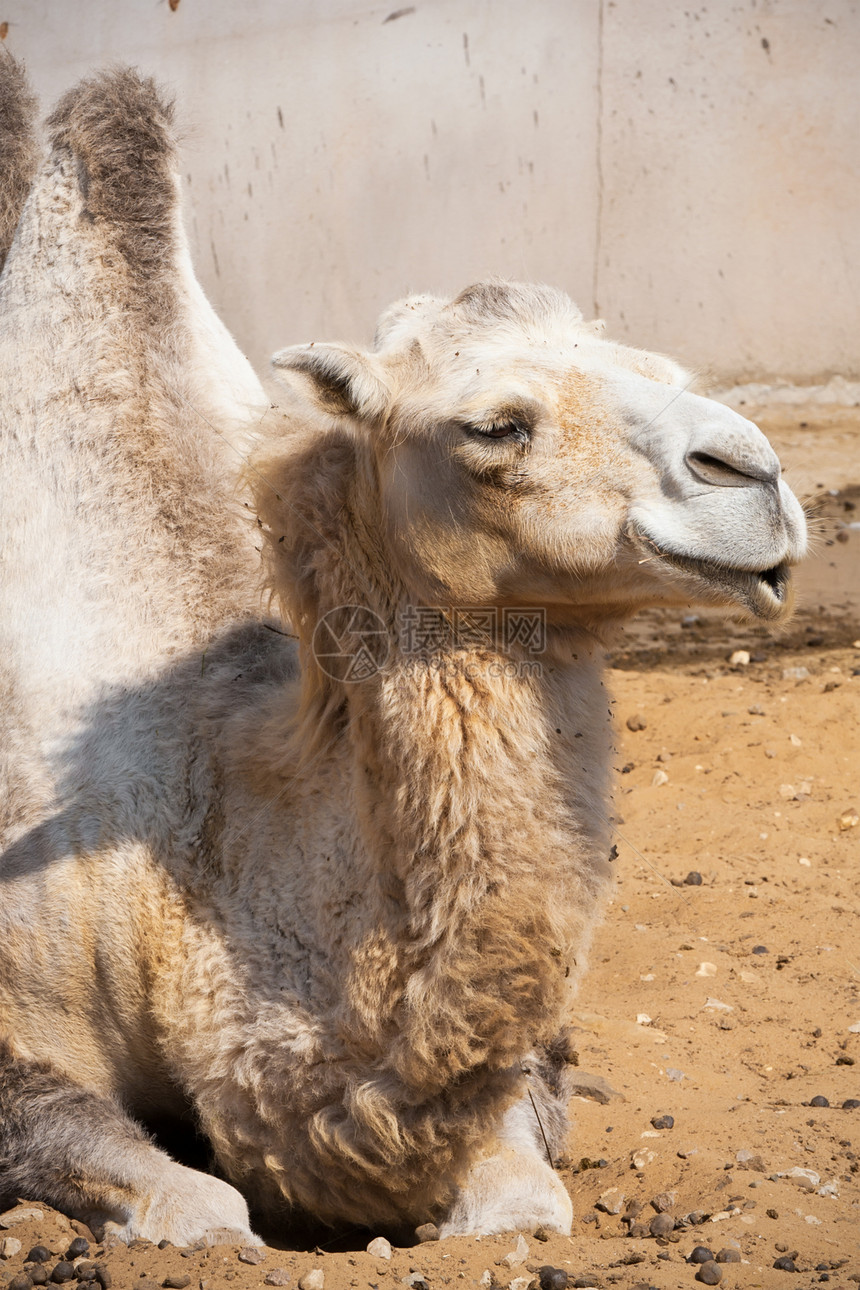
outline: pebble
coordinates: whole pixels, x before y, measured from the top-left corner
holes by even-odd
[[[722,1269],[714,1260],[710,1260],[703,1263],[699,1268],[696,1275],[696,1280],[706,1285],[714,1286],[719,1284],[722,1278]]]
[[[55,1266],[51,1273],[51,1281],[62,1284],[75,1278],[75,1270],[74,1266],[71,1262],[64,1260],[60,1260]]]
[[[697,1246],[692,1251],[688,1257],[687,1262],[693,1264],[703,1264],[708,1261],[712,1261],[714,1257],[712,1251],[703,1246]]]
[[[855,827],[860,823],[860,815],[855,808],[850,808],[839,816],[837,823],[840,831],[846,831]]]
[[[264,1284],[272,1286],[281,1287],[288,1285],[290,1281],[290,1276],[288,1271],[283,1268],[274,1268],[268,1272],[264,1278]]]
[[[244,1264],[257,1265],[265,1261],[266,1255],[265,1251],[257,1247],[243,1247],[238,1253],[238,1260]]]
[[[731,666],[748,666],[750,662],[750,653],[745,650],[735,650],[730,656],[728,661]]]
[[[794,1259],[786,1255],[775,1260],[773,1264],[774,1269],[792,1272],[796,1272],[797,1270]]]
[[[570,1278],[565,1270],[547,1264],[538,1269],[538,1275],[540,1290],[567,1290]]]
[[[669,1213],[661,1212],[651,1219],[649,1226],[651,1235],[656,1237],[667,1235],[675,1229],[675,1220]]]
[[[525,1261],[529,1254],[529,1247],[523,1236],[520,1234],[517,1239],[516,1249],[508,1252],[502,1259],[501,1262],[512,1268],[521,1264]]]
[[[433,1223],[425,1223],[415,1228],[415,1236],[418,1242],[422,1243],[439,1240],[439,1228]]]
[[[47,1247],[41,1244],[36,1244],[29,1252],[26,1256],[26,1262],[44,1263],[50,1260],[51,1254]]]
[[[652,1198],[650,1202],[651,1206],[659,1213],[665,1213],[674,1207],[677,1201],[677,1192],[661,1192]]]
[[[715,1259],[716,1263],[741,1263],[741,1256],[739,1250],[729,1247],[725,1247],[716,1254]]]
[[[753,947],[751,953],[755,955],[760,955],[770,953],[767,947],[762,945],[758,945]]]
[[[66,1257],[71,1260],[88,1255],[90,1247],[88,1240],[79,1236],[72,1240],[66,1252]]]
[[[82,1259],[75,1264],[76,1277],[78,1281],[90,1282],[95,1280],[96,1271],[94,1263],[86,1259]]]
[[[0,1229],[7,1229],[19,1223],[31,1221],[40,1223],[44,1221],[44,1212],[40,1209],[28,1206],[19,1206],[0,1214]]]
[[[371,1240],[366,1248],[368,1253],[375,1257],[390,1260],[392,1256],[392,1246],[386,1238],[380,1236]]]
[[[656,1157],[654,1152],[643,1148],[641,1148],[632,1154],[631,1163],[633,1168],[637,1170],[644,1170],[647,1166],[653,1162]]]
[[[671,1129],[674,1127],[674,1118],[670,1115],[653,1116],[650,1121],[653,1128],[658,1130]]]
[[[324,1290],[325,1276],[322,1268],[316,1268],[309,1271],[302,1276],[298,1282],[299,1290]]]
[[[7,1283],[6,1290],[32,1290],[33,1283],[29,1275],[25,1272],[21,1272],[15,1276]]]
[[[34,1285],[42,1286],[48,1284],[48,1275],[47,1271],[43,1265],[40,1264],[28,1270],[29,1276]]]
[[[686,876],[684,880],[684,885],[697,886],[702,885],[704,879],[699,871],[690,871]]]
[[[860,1108],[860,1100],[851,1098],[842,1102],[842,1109],[850,1110]]]
[[[615,1215],[620,1213],[624,1205],[625,1197],[619,1188],[615,1187],[608,1190],[601,1194],[595,1204],[595,1208],[610,1215]]]
[[[665,1072],[668,1079],[672,1081],[679,1082],[686,1078],[685,1073],[678,1069],[667,1067]]]
[[[647,720],[640,714],[634,714],[627,718],[626,723],[627,728],[632,732],[638,732],[647,728]]]
[[[112,1282],[112,1277],[110,1272],[104,1264],[96,1263],[95,1278],[102,1290],[111,1290]]]
[[[829,1107],[830,1105],[829,1100],[822,1095],[818,1095],[811,1099],[809,1105],[812,1107]]]
[[[191,1284],[191,1276],[187,1275],[170,1275],[164,1278],[161,1284],[167,1290],[185,1290]]]
[[[12,1258],[19,1254],[22,1248],[22,1242],[16,1238],[10,1237],[0,1239],[0,1258],[5,1259]]]

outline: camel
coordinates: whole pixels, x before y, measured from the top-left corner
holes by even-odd
[[[442,1235],[571,1229],[571,1202],[553,1165],[568,1132],[566,1016],[611,875],[611,719],[602,677],[606,633],[644,605],[716,604],[776,624],[790,612],[790,567],[805,551],[805,519],[765,438],[751,422],[690,390],[690,378],[674,361],[608,341],[558,289],[495,280],[476,283],[452,298],[411,296],[383,314],[372,349],[318,342],[282,350],[272,361],[281,403],[275,408],[196,283],[182,227],[171,107],[151,82],[124,68],[95,76],[67,94],[47,122],[48,145],[35,173],[25,84],[7,61],[0,110],[15,232],[0,282],[0,524],[0,1199],[35,1198],[124,1239],[255,1242],[253,1223],[285,1224],[293,1213],[396,1232],[433,1221]],[[211,1149],[211,1174],[175,1161],[147,1130],[165,1116],[196,1126]]]

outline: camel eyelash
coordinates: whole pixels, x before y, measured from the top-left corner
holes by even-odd
[[[479,423],[462,423],[463,430],[468,434],[485,439],[502,440],[513,440],[521,444],[529,443],[531,432],[531,428],[520,416],[514,416],[502,415],[494,419]]]

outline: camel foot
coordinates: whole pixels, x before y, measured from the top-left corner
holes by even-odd
[[[440,1237],[456,1235],[491,1235],[514,1231],[534,1232],[539,1226],[550,1232],[570,1235],[573,1212],[570,1198],[562,1182],[548,1164],[538,1158],[511,1150],[506,1150],[472,1166],[464,1184],[447,1216],[439,1226]]]

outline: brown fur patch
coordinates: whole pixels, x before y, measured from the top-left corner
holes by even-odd
[[[159,94],[154,82],[129,68],[119,68],[83,81],[63,97],[47,122],[54,149],[68,149],[77,160],[79,184],[85,201],[85,217],[102,225],[133,274],[139,290],[148,296],[161,275],[172,267],[175,248],[174,228],[176,200],[172,104]]]
[[[28,193],[36,171],[38,152],[35,128],[37,101],[29,87],[23,67],[5,52],[0,57],[0,269],[5,261]]]

